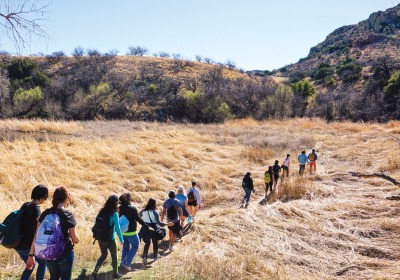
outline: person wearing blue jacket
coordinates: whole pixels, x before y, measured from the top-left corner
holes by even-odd
[[[115,235],[117,235],[122,246],[124,242],[119,222],[118,207],[119,203],[119,199],[117,195],[111,195],[107,200],[104,206],[100,211],[99,215],[105,215],[109,216],[109,224],[112,228],[112,233],[111,240],[105,242],[98,240],[99,245],[101,253],[101,255],[98,260],[95,267],[90,279],[95,280],[97,279],[98,272],[101,266],[107,257],[109,251],[112,259],[113,277],[115,279],[123,277],[118,272],[118,259],[117,257],[118,249]]]
[[[308,160],[308,158],[306,154],[306,151],[304,150],[302,150],[300,154],[298,156],[299,170],[299,174],[302,175],[304,174],[305,166]]]

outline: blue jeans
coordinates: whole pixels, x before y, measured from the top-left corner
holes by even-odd
[[[43,280],[44,278],[45,273],[46,269],[46,265],[44,260],[37,257],[35,257],[35,261],[37,262],[38,266],[36,274],[36,279],[39,280]],[[28,256],[30,249],[25,249],[27,250],[16,250],[22,260],[26,263],[28,258]],[[22,275],[21,276],[21,280],[29,280],[34,269],[30,270],[26,268],[25,269]],[[36,262],[35,265],[36,267]]]
[[[136,234],[132,236],[123,236],[124,242],[122,250],[122,261],[121,263],[126,266],[130,267],[133,260],[138,250],[140,243],[139,237],[138,234]]]
[[[49,272],[50,274],[50,280],[71,280],[72,270],[74,259],[74,251],[64,253],[61,257],[56,260],[46,260],[46,264]]]
[[[247,204],[249,202],[251,193],[251,190],[247,188],[243,188],[244,192],[245,190],[245,195],[243,199],[243,204],[246,199]]]

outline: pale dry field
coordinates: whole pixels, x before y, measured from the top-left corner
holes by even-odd
[[[204,203],[191,232],[183,237],[173,253],[165,253],[159,261],[145,268],[141,267],[139,253],[134,262],[135,271],[127,274],[123,279],[400,279],[400,201],[385,199],[400,194],[400,189],[389,181],[378,178],[360,178],[351,176],[350,171],[368,174],[382,172],[400,181],[400,146],[391,139],[390,134],[400,137],[400,121],[381,124],[327,123],[320,120],[297,120],[259,122],[252,120],[233,121],[222,125],[198,125],[116,122],[60,122],[0,120],[0,153],[2,157],[0,168],[0,220],[28,200],[32,188],[39,183],[49,186],[51,194],[59,184],[70,188],[74,197],[70,208],[77,218],[77,228],[82,240],[75,248],[74,279],[85,279],[91,272],[99,253],[98,245],[92,245],[91,230],[94,218],[107,197],[114,193],[132,192],[137,208],[141,209],[150,197],[156,198],[159,206],[166,197],[167,191],[183,184],[187,189],[191,180],[199,182]],[[266,205],[258,204],[264,196],[263,174],[267,166],[272,164],[275,159],[282,161],[287,152],[292,154],[291,179],[280,187],[280,192]],[[0,247],[0,279],[18,279],[23,265],[14,251]],[[302,148],[309,150],[314,147],[319,155],[317,174],[303,178],[297,176],[297,155]],[[250,170],[257,190],[248,209],[239,209],[242,196],[241,179]],[[101,270],[101,279],[111,279],[109,258]],[[51,204],[47,201],[42,210]]]

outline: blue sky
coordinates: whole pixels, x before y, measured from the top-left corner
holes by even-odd
[[[163,51],[180,55],[193,61],[196,55],[210,58],[217,62],[225,63],[228,59],[234,61],[237,67],[246,70],[272,70],[297,61],[308,54],[310,48],[323,41],[328,34],[337,28],[346,25],[355,24],[362,20],[367,19],[370,14],[379,10],[383,11],[398,4],[396,0],[338,0],[334,1],[318,0],[270,0],[204,0],[200,1],[186,0],[163,1],[159,0],[136,1],[132,0],[54,0],[48,9],[47,19],[44,23],[44,27],[50,37],[46,41],[35,39],[31,41],[30,47],[23,50],[22,54],[44,53],[49,54],[55,51],[63,51],[70,56],[74,48],[79,46],[85,49],[96,49],[102,52],[117,49],[120,55],[126,54],[129,46],[142,46],[147,48],[151,54]],[[5,49],[11,53],[14,49]]]

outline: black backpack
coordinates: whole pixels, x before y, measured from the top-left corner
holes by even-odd
[[[188,198],[188,202],[192,202],[196,201],[194,193],[194,191],[192,190],[188,193],[187,198]]]
[[[280,170],[281,172],[281,167],[278,165],[274,165],[273,168],[274,175],[279,175]]]
[[[167,209],[167,215],[168,219],[173,220],[175,220],[177,218],[178,214],[176,209],[175,208],[175,200],[172,205],[170,205]]]
[[[110,215],[106,215],[100,212],[103,212],[101,210],[97,217],[96,218],[95,223],[92,229],[94,241],[93,244],[97,240],[104,242],[110,241],[112,238],[113,230],[113,226],[110,226],[109,223],[110,219]]]

